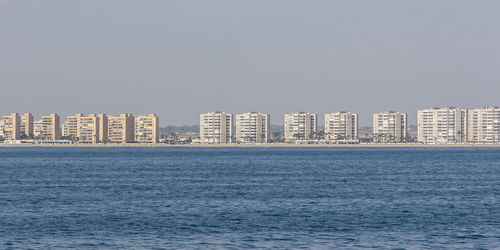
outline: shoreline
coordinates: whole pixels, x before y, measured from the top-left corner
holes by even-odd
[[[112,148],[116,147],[141,148],[153,147],[151,148],[500,148],[500,144],[280,144],[276,143],[266,144],[165,144],[161,143],[153,144],[125,143],[127,144],[0,144],[0,148],[31,147],[52,147],[57,148],[62,147],[85,148]]]

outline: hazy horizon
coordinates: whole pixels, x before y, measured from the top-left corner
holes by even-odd
[[[499,1],[493,1],[294,1],[288,0],[266,1],[150,1],[106,0],[72,1],[0,0],[0,114],[30,112],[38,116],[56,111],[64,121],[66,116],[76,113],[140,114],[155,113],[160,116],[160,125],[196,125],[201,113],[218,110],[230,113],[257,111],[271,114],[271,124],[283,125],[283,114],[300,111],[315,113],[323,120],[323,114],[343,110],[360,114],[360,126],[370,126],[373,113],[391,110],[408,113],[409,124],[416,124],[416,109],[447,106],[470,108],[485,106],[500,106],[500,62]]]

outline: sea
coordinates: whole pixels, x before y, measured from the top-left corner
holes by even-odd
[[[500,249],[500,148],[200,148],[130,148],[16,147],[10,148],[0,147],[0,249],[177,249],[264,248],[353,249],[358,248],[379,249]]]

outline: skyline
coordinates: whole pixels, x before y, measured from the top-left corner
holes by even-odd
[[[1,85],[0,112],[29,112],[40,115],[55,112],[65,117],[75,112],[116,114],[123,113],[145,114],[154,111],[161,117],[176,117],[175,121],[162,118],[161,125],[197,125],[198,114],[211,110],[219,110],[231,113],[253,111],[269,113],[273,124],[282,125],[284,113],[300,111],[322,114],[342,110],[359,113],[361,126],[370,126],[372,113],[392,110],[408,113],[408,124],[416,124],[416,110],[436,106],[475,107],[499,105],[500,73],[497,69],[500,65],[500,33],[496,25],[500,20],[496,12],[500,4],[495,1],[483,1],[479,4],[467,1],[400,2],[396,1],[354,2],[317,1],[313,4],[297,1],[258,1],[246,2],[218,1],[99,1],[72,2],[66,1],[0,1],[0,79]]]

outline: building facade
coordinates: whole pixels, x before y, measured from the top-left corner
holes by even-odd
[[[30,113],[23,113],[25,114],[21,115],[21,138],[24,139],[32,139],[34,136],[34,118],[32,114]]]
[[[473,109],[468,110],[467,123],[467,141],[473,143],[500,143],[500,107],[485,107],[481,108]]]
[[[130,143],[134,141],[134,117],[130,114],[121,114],[118,116],[108,116],[108,141],[114,143]]]
[[[329,141],[342,142],[342,141],[349,142],[353,142],[358,140],[358,114],[343,111],[325,114],[325,140]]]
[[[67,137],[71,137],[69,138],[76,139],[78,136],[78,122],[80,118],[84,116],[84,114],[82,113],[78,113],[76,114],[71,116],[67,116],[66,121],[63,123],[62,128],[62,136]]]
[[[105,114],[98,114],[97,117],[98,117],[99,129],[99,137],[98,141],[102,143],[103,143],[107,142],[108,138],[108,116]]]
[[[407,114],[398,112],[390,111],[385,112],[373,114],[373,142],[386,143],[407,142]]]
[[[236,133],[235,137],[237,142],[246,143],[265,143],[269,142],[270,138],[270,115],[256,112],[247,112],[249,113],[237,114],[236,117]]]
[[[82,116],[78,117],[77,128],[77,137],[79,142],[82,143],[90,143],[94,144],[98,142],[99,140],[99,136],[100,132],[99,127],[99,117],[95,114],[91,114],[87,116]]]
[[[233,114],[227,114],[223,112],[208,112],[210,113],[200,114],[200,143],[205,144],[217,144],[232,143],[234,135],[233,133],[234,129],[234,121]]]
[[[418,116],[417,120],[418,124],[417,138],[419,143],[442,144],[462,143],[467,141],[467,110],[453,107],[446,107],[444,108],[433,108],[418,110]]]
[[[159,117],[155,114],[150,114],[148,115],[141,115],[135,118],[135,141],[139,143],[158,143],[159,139]]]
[[[304,112],[295,112],[297,113],[284,114],[284,138],[285,142],[294,142],[300,140],[305,140],[316,139],[317,133],[317,116],[318,115]]]
[[[2,127],[1,125],[0,130],[2,130],[1,134],[5,140],[17,140],[21,139],[21,118],[19,114],[17,113],[10,113],[12,114],[3,116],[2,123]]]
[[[42,116],[40,123],[40,139],[47,140],[59,140],[61,136],[60,122],[60,118],[58,114],[53,113],[53,114]]]

